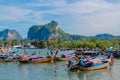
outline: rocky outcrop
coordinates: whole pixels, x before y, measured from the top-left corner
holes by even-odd
[[[55,21],[51,21],[50,23],[43,25],[35,25],[31,27],[30,28],[28,34],[28,38],[31,40],[35,39],[42,40],[54,40],[52,39],[67,41],[73,40],[77,40],[86,38],[88,37],[77,35],[71,35],[67,33],[66,33],[61,29],[59,27],[58,23]]]
[[[43,25],[35,25],[30,28],[28,32],[28,38],[32,40],[32,39],[45,40],[49,40],[53,39],[57,37],[59,33],[58,31],[59,31],[58,23],[55,21],[51,21],[50,23]]]
[[[29,28],[28,37],[30,40],[36,39],[41,40],[53,40],[54,39],[66,41],[77,40],[88,39],[95,38],[104,39],[108,39],[117,37],[119,36],[115,36],[108,34],[99,34],[95,36],[90,36],[92,37],[88,36],[74,35],[73,35],[66,33],[61,29],[59,27],[58,23],[55,21],[51,21],[50,23],[43,25],[35,25]]]
[[[18,40],[22,40],[22,38],[20,34],[15,30],[6,29],[0,32],[0,39],[4,41],[9,40],[14,40],[14,39]]]

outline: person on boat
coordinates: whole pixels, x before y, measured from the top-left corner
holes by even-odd
[[[23,52],[24,52],[25,55],[27,52],[27,50],[25,48]]]
[[[76,51],[74,53],[76,58],[77,56],[78,58],[78,52]]]
[[[114,57],[112,52],[111,55],[111,61],[114,61]]]
[[[83,58],[85,58],[84,53],[85,52],[82,52],[80,57]]]
[[[75,55],[75,59],[77,63],[79,61],[78,52],[75,51],[74,53]]]

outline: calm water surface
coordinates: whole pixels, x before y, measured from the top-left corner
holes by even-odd
[[[52,63],[47,63],[31,64],[20,64],[19,62],[15,62],[3,63],[1,61],[0,66],[0,80],[119,80],[120,72],[120,61],[119,59],[115,59],[115,61],[112,67],[108,70],[109,69],[104,69],[95,71],[83,72],[78,72],[80,73],[73,71],[75,72],[68,71],[66,66],[67,62],[64,61]]]

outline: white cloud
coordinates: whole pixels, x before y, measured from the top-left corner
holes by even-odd
[[[88,1],[84,1],[71,4],[67,7],[69,7],[72,9],[67,8],[68,12],[69,11],[68,15],[70,12],[73,16],[74,14],[73,23],[77,24],[77,26],[73,27],[72,31],[75,35],[75,33],[80,34],[91,35],[100,33],[104,33],[119,34],[120,25],[119,20],[120,22],[120,3],[114,4],[106,2],[103,0],[99,1],[101,0],[96,1],[92,0],[92,1],[90,0],[86,0]],[[76,21],[77,19],[77,23]]]
[[[109,4],[103,0],[81,0],[83,1],[80,0],[73,3],[69,3],[65,0],[60,0],[52,1],[54,0],[43,1],[41,2],[41,0],[40,1],[40,2],[35,3],[30,3],[26,5],[28,6],[40,8],[43,7],[48,7],[51,9],[47,10],[43,10],[42,13],[50,13],[54,14],[54,12],[58,12],[62,14],[66,13],[69,14],[75,14],[76,16],[77,12],[79,14],[83,13],[81,14],[86,13],[90,13],[104,9],[110,9],[112,4],[109,3]]]
[[[32,21],[30,20],[41,18],[40,12],[35,11],[37,12],[35,12],[32,10],[18,7],[14,6],[0,6],[1,10],[0,11],[0,20],[3,21],[17,22],[22,21]]]
[[[25,17],[30,11],[29,10],[21,9],[16,7],[6,6],[1,6],[0,15],[1,18],[0,19],[3,20],[13,20],[13,21],[25,18]]]
[[[46,0],[48,1],[42,0],[36,0],[39,2],[35,2],[24,4],[24,3],[20,6],[0,6],[1,10],[0,11],[0,21],[10,21],[11,23],[15,22],[26,21],[26,23],[35,24],[41,24],[40,21],[42,22],[46,22],[50,18],[54,19],[54,18],[62,22],[59,22],[62,28],[71,33],[77,34],[90,35],[99,33],[103,33],[107,32],[117,34],[119,34],[120,18],[120,3],[111,3],[106,1],[108,0],[78,0],[74,2],[69,3],[67,0]],[[45,15],[49,16],[48,18],[43,18],[47,16]],[[50,16],[49,15],[53,14]],[[55,16],[58,15],[57,17]]]
[[[50,9],[49,10],[45,10],[40,13],[43,14],[50,14],[65,15],[70,17],[68,19],[64,19],[64,16],[62,20],[68,20],[67,23],[66,22],[66,21],[62,21],[64,22],[67,24],[65,25],[66,27],[68,23],[69,24],[69,27],[65,28],[70,32],[76,34],[76,33],[78,34],[82,34],[80,33],[87,35],[95,34],[100,33],[106,33],[106,32],[110,33],[119,34],[119,30],[120,22],[119,24],[120,18],[120,3],[112,3],[108,2],[105,0],[79,0],[73,3],[67,3],[66,0],[60,0],[62,1],[55,0],[57,1],[49,0],[49,2],[43,2],[41,3],[33,4],[33,6],[42,7],[42,6],[46,7],[50,7]],[[72,20],[72,24],[71,22],[70,20]],[[70,27],[72,28],[69,28]],[[76,31],[77,30],[79,31]]]

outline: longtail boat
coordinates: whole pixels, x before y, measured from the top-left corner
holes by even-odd
[[[1,62],[17,62],[19,60],[17,59],[6,59]]]
[[[75,60],[75,58],[64,58],[58,57],[57,60],[60,61],[64,61]]]
[[[61,57],[57,57],[57,60],[60,61],[64,61],[75,60],[75,56],[74,58],[72,53],[68,53],[70,54],[62,54]]]
[[[110,58],[103,61],[101,59],[102,62],[97,63],[95,64],[93,63],[88,65],[84,64],[84,61],[82,60],[79,61],[79,63],[72,65],[68,65],[68,69],[70,70],[74,70],[87,71],[97,70],[105,68],[108,68],[110,63],[112,63],[113,58],[112,57],[114,56],[110,55]]]
[[[97,70],[107,68],[109,67],[109,63],[111,62],[107,61],[109,62],[103,62],[101,65],[97,66],[91,66],[89,67],[85,66],[73,65],[69,67],[69,70],[74,70],[87,71]]]
[[[19,59],[10,58],[0,57],[0,62],[17,62],[18,60]]]
[[[11,59],[9,60],[10,59],[6,59],[4,60],[0,60],[0,62],[17,62],[18,60]]]
[[[19,60],[20,63],[45,63],[50,62],[54,62],[54,58],[38,58],[38,59],[26,60]]]

